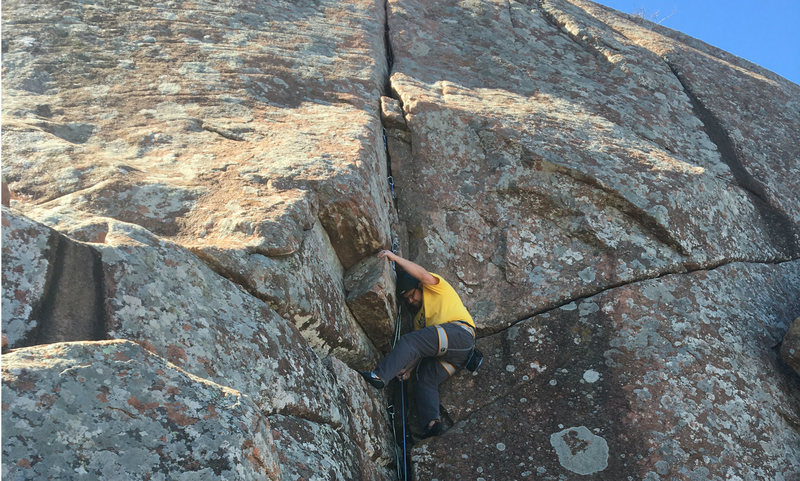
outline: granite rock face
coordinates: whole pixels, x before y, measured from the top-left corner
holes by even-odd
[[[562,475],[596,474],[596,479],[693,479],[703,473],[706,479],[792,479],[788,474],[800,472],[800,452],[794,449],[798,441],[800,382],[781,368],[776,346],[800,308],[796,294],[800,276],[800,261],[773,265],[735,263],[715,269],[648,280],[612,289],[591,297],[583,298],[525,320],[498,334],[481,339],[478,345],[488,354],[478,374],[460,373],[445,385],[443,402],[455,426],[441,437],[415,448],[418,479],[446,479],[446,473],[481,469],[484,479],[524,479],[526,475],[545,480],[559,480]]]
[[[688,46],[608,11],[598,20],[598,9],[580,2],[452,2],[390,1],[389,20],[394,62],[391,86],[402,102],[410,144],[393,149],[410,155],[392,169],[397,182],[400,214],[409,226],[409,248],[412,255],[453,281],[472,301],[468,306],[483,331],[495,332],[546,308],[623,283],[737,260],[780,261],[798,257],[798,197],[784,181],[799,176],[797,137],[799,87],[753,66],[738,67],[712,49],[696,42]],[[670,64],[663,49],[685,49],[702,58],[701,70],[726,79],[726,86],[708,80],[705,94],[675,71],[690,63]],[[738,118],[739,109],[703,99],[714,96],[715,89],[730,92],[764,91],[769,100],[750,95],[741,106],[758,118],[729,125],[723,119]],[[756,147],[762,128],[749,141],[740,140],[744,124],[774,126],[779,135],[765,135],[781,154],[769,155]],[[403,128],[396,128],[390,140],[402,138]],[[775,163],[776,173],[760,175]],[[622,23],[631,31],[622,36]],[[440,23],[427,18],[448,18]]]
[[[91,343],[60,343],[21,349],[3,356],[3,477],[7,479],[120,479],[199,479],[280,480],[282,476],[269,423],[249,397],[239,392],[190,375],[131,341],[103,341]]]
[[[798,379],[778,362],[775,347],[798,312],[798,192],[790,185],[800,179],[800,87],[758,67],[683,35],[585,1],[437,2],[390,0],[388,13],[393,59],[391,82],[394,99],[384,99],[383,110],[401,221],[407,226],[409,255],[449,280],[462,295],[481,332],[486,366],[476,375],[462,373],[444,387],[443,404],[452,427],[444,436],[414,448],[417,479],[450,479],[454,474],[477,479],[651,479],[792,479],[800,474],[799,457],[798,438]]]
[[[60,340],[40,314],[70,298],[100,319],[96,332],[73,332],[72,340],[112,338],[131,339],[187,372],[246,393],[264,416],[294,417],[321,433],[352,438],[348,460],[330,458],[376,476],[389,464],[393,450],[383,414],[365,400],[382,405],[381,396],[336,378],[332,358],[362,369],[374,363],[380,354],[361,322],[377,332],[391,329],[386,312],[357,320],[348,308],[343,274],[354,264],[391,243],[390,226],[395,218],[386,181],[386,156],[381,138],[380,99],[386,79],[383,2],[357,1],[158,2],[147,4],[87,4],[83,2],[8,2],[3,5],[3,140],[4,187],[10,187],[15,219],[32,224],[19,213],[61,232],[38,226],[4,228],[4,311],[4,342],[13,347]],[[68,288],[87,280],[86,267],[92,273],[94,308],[74,289],[58,297],[53,279],[63,278]],[[83,246],[93,262],[67,264],[57,247]],[[87,312],[67,311],[76,322],[86,322]],[[297,450],[292,437],[280,449]],[[372,291],[385,297],[390,285]]]
[[[341,270],[390,243],[390,203],[386,181],[386,159],[380,135],[379,99],[386,75],[383,2],[356,0],[344,2],[181,2],[93,5],[80,2],[6,3],[4,15],[4,172],[17,197],[54,211],[67,208],[136,224],[205,254],[225,273],[235,272],[245,286],[295,322],[324,356],[330,351],[367,356],[374,350],[349,313],[343,294],[317,302],[307,291],[341,293]],[[241,270],[241,263],[257,265],[266,256],[287,270],[277,283],[258,269]]]
[[[783,338],[780,351],[781,357],[794,371],[800,375],[800,317],[798,317],[791,325]]]
[[[293,324],[282,318],[267,305],[231,281],[220,276],[187,249],[155,236],[141,227],[107,218],[72,218],[61,212],[58,227],[71,236],[84,239],[103,238],[103,243],[81,244],[99,258],[101,286],[97,288],[105,294],[101,337],[135,341],[173,368],[244,393],[263,416],[277,415],[297,418],[316,432],[334,436],[326,442],[335,443],[343,436],[351,440],[349,462],[357,469],[380,473],[391,463],[392,440],[378,400],[366,386],[358,383],[356,374],[340,360],[320,358]],[[60,242],[80,243],[8,210],[4,215],[10,225],[3,231],[13,240],[26,235],[31,239],[48,236],[61,238]],[[8,247],[34,261],[44,258],[49,251],[46,242],[30,243],[29,250],[20,250],[22,245],[10,241]],[[46,415],[54,417],[71,415],[69,409],[59,405]],[[280,446],[291,451],[302,447],[292,445],[292,436]],[[60,457],[42,459],[45,465],[58,465]],[[165,469],[167,473],[185,472],[183,467],[176,465]],[[140,438],[134,436],[126,439],[135,450]],[[79,278],[81,271],[67,271],[62,276]],[[86,324],[85,318],[75,317],[76,325]],[[25,447],[35,453],[37,444],[33,442]],[[48,332],[51,325],[47,324],[36,329]],[[307,461],[318,451],[304,457]],[[24,345],[14,342],[12,348]]]
[[[2,270],[3,292],[3,331],[4,352],[6,347],[12,348],[56,342],[104,338],[102,279],[98,254],[89,246],[72,240],[56,231],[2,207],[2,239],[3,259]]]
[[[800,377],[789,368],[796,345],[790,325],[800,312],[800,87],[746,61],[674,31],[584,0],[393,0],[100,3],[8,1],[3,3],[3,202],[3,415],[3,478],[78,477],[160,479],[394,480],[394,446],[383,395],[366,385],[354,370],[371,367],[388,348],[397,316],[391,265],[373,254],[389,246],[449,280],[477,321],[484,365],[476,374],[460,372],[441,387],[445,434],[413,447],[413,479],[792,480],[800,475]]]

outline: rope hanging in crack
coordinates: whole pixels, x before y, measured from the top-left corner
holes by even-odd
[[[395,447],[396,464],[398,480],[407,481],[408,477],[408,451],[406,442],[407,436],[406,429],[405,406],[405,384],[403,380],[399,380],[400,400],[400,423],[402,427],[402,451],[398,452],[399,445]],[[401,336],[402,304],[399,304],[395,324],[395,330],[391,346],[394,349]],[[396,419],[395,403],[391,402],[387,407],[391,420],[394,440],[397,440]],[[396,253],[399,249],[399,241],[393,237],[391,252]],[[390,262],[391,266],[396,278],[397,274],[395,262]],[[390,175],[390,185],[392,188],[392,193],[394,196],[393,185]]]
[[[399,379],[400,411],[400,423],[402,427],[401,435],[402,439],[401,446],[395,446],[396,465],[398,480],[404,481],[408,481],[408,455],[405,409],[405,395],[406,387],[404,381]],[[384,147],[386,152],[387,174],[388,172],[387,180],[390,190],[393,205],[396,201],[395,185],[391,170],[391,165],[388,153],[388,144],[385,127],[382,130]],[[402,305],[398,302],[394,336],[390,347],[394,349],[401,336]],[[394,440],[397,440],[396,413],[394,402],[390,402],[387,408],[391,421]],[[400,248],[399,240],[391,233],[392,242],[391,251],[396,254]],[[391,267],[396,280],[397,276],[396,262],[390,262]]]

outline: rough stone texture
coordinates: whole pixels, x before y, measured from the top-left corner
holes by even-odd
[[[797,222],[784,213],[798,211],[797,193],[776,197],[787,188],[785,179],[798,178],[797,141],[777,141],[781,155],[759,156],[767,168],[774,163],[780,175],[758,176],[748,162],[731,161],[710,117],[698,114],[692,98],[658,50],[649,50],[569,2],[430,2],[397,0],[389,2],[389,20],[394,62],[391,85],[402,103],[410,135],[408,165],[391,167],[397,183],[400,214],[409,226],[410,255],[449,279],[469,299],[468,306],[483,332],[495,332],[527,316],[572,299],[640,279],[738,260],[763,261],[786,260],[797,257]],[[762,109],[761,118],[794,140],[800,123],[797,105],[800,87],[776,77],[768,81],[783,94],[774,102],[748,96],[749,111]],[[730,82],[758,81],[759,71],[721,70]],[[704,54],[703,72],[727,64],[710,50]],[[750,175],[764,185],[765,195],[741,179]],[[721,130],[735,141],[739,131],[722,123]],[[714,118],[736,117],[738,110],[714,113]],[[762,133],[758,130],[747,143],[759,144]],[[759,91],[756,87],[739,90],[719,85],[730,92]],[[607,12],[608,21],[625,21]]]
[[[284,412],[340,426],[348,424],[347,415],[337,397],[334,377],[294,327],[263,302],[251,296],[239,286],[218,275],[188,250],[173,243],[156,237],[141,227],[107,219],[105,243],[95,245],[101,255],[106,286],[106,327],[108,337],[136,340],[179,367],[191,373],[249,394],[265,413]]]
[[[372,464],[379,467],[384,467],[394,463],[395,459],[393,453],[385,448],[394,444],[388,416],[386,398],[382,395],[370,395],[376,391],[365,383],[359,374],[335,358],[331,358],[333,372],[337,380],[339,392],[343,393],[345,406],[351,414],[349,427],[346,431],[370,463],[362,463],[362,468],[366,464]]]
[[[52,230],[25,217],[15,214],[3,206],[2,211],[2,328],[3,342],[13,349],[33,342],[39,322],[35,309],[41,304],[51,259],[50,239],[55,234]]]
[[[329,480],[348,481],[352,480],[373,481],[390,481],[396,479],[396,474],[371,460],[364,452],[359,450],[353,440],[343,433],[328,426],[313,423],[289,416],[275,415],[270,417],[272,431],[279,454],[282,479],[316,481]]]
[[[362,271],[377,250],[393,246],[452,283],[476,319],[487,361],[477,374],[460,373],[442,389],[449,431],[414,450],[416,479],[790,480],[800,476],[800,379],[778,358],[776,346],[800,311],[800,193],[800,87],[738,58],[668,29],[580,0],[345,0],[117,3],[3,2],[3,198],[12,208],[69,236],[71,241],[19,218],[20,228],[3,224],[3,347],[58,339],[40,337],[44,300],[102,298],[104,335],[131,339],[190,373],[243,392],[271,423],[282,479],[389,479],[390,449],[382,399],[351,371],[372,365],[386,346],[394,299],[386,263],[373,278]],[[101,256],[99,274],[86,274],[91,255],[62,261],[56,247],[73,245]],[[51,290],[57,275],[103,289]],[[30,404],[4,405],[4,419]],[[24,468],[4,457],[4,470]]]
[[[312,348],[322,356],[333,354],[357,369],[369,369],[377,360],[376,349],[368,335],[348,308],[343,281],[344,272],[320,223],[316,222],[306,233],[302,243],[297,252],[288,256],[271,257],[256,253],[249,253],[218,249],[194,250],[197,254],[220,272],[244,286],[257,297],[266,301],[283,317],[292,321]],[[366,324],[383,322],[380,312],[369,313]]]
[[[282,476],[286,480],[297,480],[302,479],[311,481],[328,480],[346,481],[360,478],[360,461],[353,442],[347,437],[329,426],[311,423],[302,419],[286,416],[276,415],[270,417],[273,435],[279,453]]]
[[[3,206],[2,218],[3,228],[3,335],[9,348],[13,348],[46,343],[104,338],[102,281],[97,253],[88,246],[74,241]]]
[[[789,328],[783,338],[780,351],[781,357],[787,364],[791,366],[798,375],[800,375],[800,317],[798,317]]]
[[[594,16],[601,16],[607,19],[608,27],[617,30],[632,41],[664,58],[671,69],[675,72],[688,96],[700,107],[700,117],[709,133],[741,187],[748,191],[754,203],[761,214],[771,242],[786,252],[797,252],[800,214],[797,209],[800,194],[786,179],[797,178],[800,168],[797,161],[800,156],[800,132],[796,127],[800,122],[800,87],[759,66],[676,31],[633,17],[615,14],[609,15],[607,8],[588,2],[578,0],[574,3]]]
[[[375,257],[368,257],[356,264],[345,274],[344,287],[347,294],[346,300],[351,312],[366,333],[378,349],[385,353],[389,351],[395,330],[395,324],[397,316],[394,275],[390,263],[383,259]]]
[[[281,473],[269,424],[247,395],[190,375],[130,341],[105,341],[92,343],[64,343],[20,349],[3,357],[2,428],[3,478],[24,480],[47,479],[110,479],[153,480],[281,480]]]
[[[339,272],[380,248],[390,245],[390,202],[386,185],[386,159],[381,139],[379,100],[386,76],[383,2],[368,0],[290,2],[261,0],[226,2],[177,2],[89,4],[82,2],[5,2],[3,12],[3,132],[4,174],[24,209],[34,203],[52,210],[64,206],[133,223],[220,260],[258,255],[290,259],[291,269],[312,270],[307,276],[281,275],[284,287],[296,291],[340,292],[316,306],[307,296],[289,296],[288,306],[275,306],[283,316],[300,317],[306,338],[323,335],[312,343],[322,354],[358,351],[355,357],[365,357],[371,347],[347,313]],[[258,277],[238,279],[253,293],[270,290],[269,280]],[[306,232],[318,223],[328,235],[330,246],[320,246],[317,233]],[[221,264],[222,273],[237,270],[238,264]]]
[[[800,444],[800,379],[781,371],[775,348],[799,308],[800,260],[776,265],[734,263],[720,268],[634,283],[573,302],[519,323],[501,333],[479,340],[479,345],[489,355],[476,375],[462,372],[442,386],[444,407],[455,425],[441,437],[414,449],[417,479],[448,479],[454,473],[477,475],[487,480],[525,479],[528,475],[543,480],[571,479],[583,469],[598,471],[590,479],[727,479],[790,480],[800,475]],[[596,444],[601,441],[581,442],[585,435],[568,438],[572,460],[563,458],[559,448],[551,446],[553,435],[581,425],[607,443],[607,467],[600,470],[604,456]]]
[[[304,340],[297,329],[261,301],[251,296],[239,286],[218,275],[187,249],[157,237],[141,227],[105,218],[74,218],[61,212],[56,225],[63,231],[82,239],[103,239],[103,244],[90,244],[102,260],[107,337],[133,340],[191,374],[243,391],[265,415],[280,413],[297,417],[325,432],[334,431],[353,440],[357,460],[364,457],[363,468],[380,474],[390,462],[392,441],[377,397],[366,391],[357,374],[335,358],[329,363],[319,357]],[[50,231],[44,227],[10,211],[8,218],[29,226],[27,230],[3,230],[7,232]],[[42,258],[41,248],[32,249],[27,257]],[[283,449],[295,450],[288,440]]]

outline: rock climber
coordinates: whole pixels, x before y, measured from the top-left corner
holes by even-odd
[[[421,266],[387,250],[383,250],[376,256],[395,262],[398,267],[397,294],[416,312],[413,322],[415,330],[401,337],[391,352],[380,362],[375,370],[359,372],[367,382],[378,389],[382,388],[393,378],[408,379],[416,366],[417,375],[415,393],[418,417],[424,438],[441,434],[442,428],[439,411],[439,384],[470,362],[471,371],[475,362],[475,323],[453,287],[439,275],[429,272]]]

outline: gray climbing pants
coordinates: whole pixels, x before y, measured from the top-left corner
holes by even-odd
[[[475,342],[474,329],[458,321],[439,325],[446,335],[444,340],[440,339],[440,334],[436,326],[431,326],[411,332],[402,336],[393,349],[379,364],[375,371],[378,376],[387,382],[399,374],[417,367],[417,380],[415,386],[415,393],[418,418],[423,429],[433,420],[439,419],[439,384],[455,373],[457,369],[463,368]],[[447,347],[446,352],[439,356],[443,342]]]

